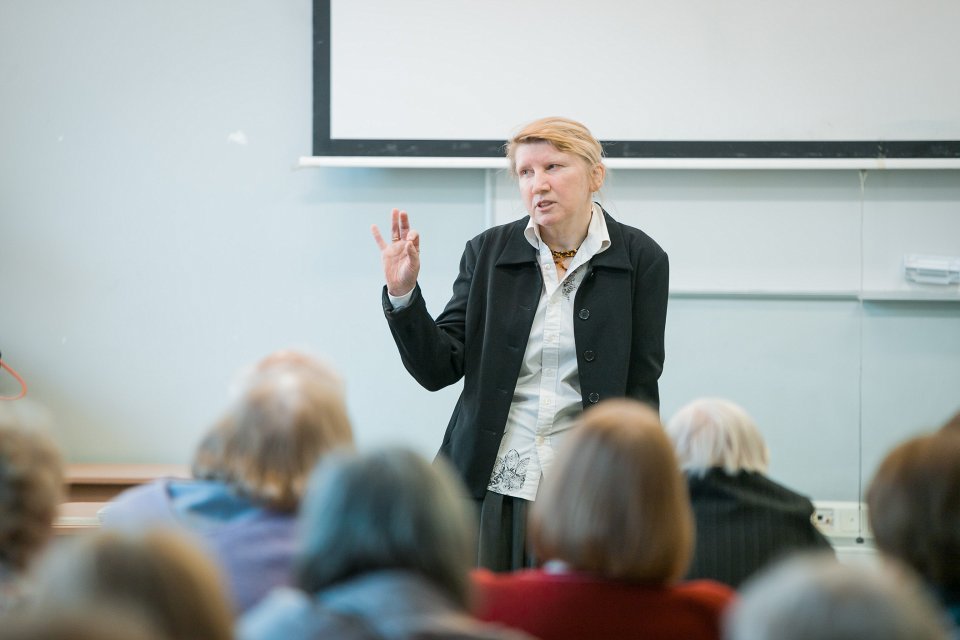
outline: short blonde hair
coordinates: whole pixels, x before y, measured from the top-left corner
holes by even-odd
[[[38,612],[55,612],[81,611],[94,607],[114,607],[140,615],[165,637],[177,639],[200,638],[211,640],[229,640],[232,636],[232,614],[221,578],[212,560],[181,533],[168,529],[158,529],[139,534],[104,531],[72,539],[56,546],[40,565],[38,572]]]
[[[678,580],[685,574],[692,553],[693,539],[693,519],[685,482],[679,469],[674,452],[655,411],[634,400],[616,399],[606,401],[585,412],[564,446],[552,474],[545,479],[541,494],[531,509],[530,536],[535,554],[543,560],[557,559],[568,563],[572,568],[616,579],[655,584],[665,584]]]
[[[527,124],[506,143],[506,156],[509,160],[511,174],[516,175],[515,155],[519,145],[541,142],[548,142],[560,151],[576,155],[583,159],[589,169],[602,165],[603,155],[602,145],[582,123],[561,117],[546,117]]]
[[[230,484],[241,494],[269,508],[281,511],[295,511],[299,505],[311,471],[322,455],[336,448],[353,445],[353,435],[339,378],[316,361],[297,362],[285,359],[271,362],[269,356],[245,383],[240,399],[207,434],[198,447],[193,460],[193,474],[197,479],[217,480]]]
[[[34,556],[46,545],[52,533],[52,524],[63,496],[64,476],[62,459],[58,448],[50,438],[32,425],[28,414],[0,404],[0,564],[15,571],[25,571]]]
[[[687,472],[702,475],[712,468],[722,467],[727,474],[734,475],[741,471],[766,473],[769,465],[769,453],[763,437],[752,419],[743,408],[730,401],[718,398],[700,398],[686,405],[676,412],[667,424],[667,431],[674,444],[682,469]]]

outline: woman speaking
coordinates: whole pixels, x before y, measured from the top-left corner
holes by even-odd
[[[464,378],[464,388],[447,427],[439,452],[455,465],[478,504],[480,520],[478,564],[498,572],[532,565],[525,543],[526,512],[546,474],[548,478],[556,451],[583,409],[607,398],[630,396],[659,408],[658,381],[664,362],[664,334],[668,289],[668,257],[656,242],[640,230],[617,222],[592,200],[606,178],[601,145],[583,124],[562,118],[545,118],[528,124],[506,144],[507,155],[529,217],[489,229],[467,242],[449,303],[435,320],[429,315],[418,283],[420,238],[404,211],[392,210],[392,242],[386,242],[375,225],[371,231],[380,248],[386,282],[383,297],[384,312],[406,369],[426,389],[437,390]]]

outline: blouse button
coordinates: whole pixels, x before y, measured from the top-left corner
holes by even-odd
[[[599,400],[599,394],[595,392],[589,394],[588,399],[590,403],[597,403]]]
[[[581,320],[586,320],[588,319],[590,315],[590,311],[585,308],[580,310],[578,315]]]
[[[592,362],[595,358],[595,353],[590,350],[586,350],[583,355],[586,362]]]

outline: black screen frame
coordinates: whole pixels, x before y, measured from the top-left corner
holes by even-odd
[[[908,140],[887,141],[865,140],[825,141],[762,141],[740,140],[718,141],[606,140],[602,143],[607,158],[641,159],[877,159],[960,159],[960,140]],[[490,158],[503,157],[504,140],[356,139],[336,139],[331,137],[331,0],[313,0],[313,155],[321,157],[413,157]]]

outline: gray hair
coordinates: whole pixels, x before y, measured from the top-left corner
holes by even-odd
[[[741,592],[741,599],[729,610],[725,620],[725,640],[847,640],[853,638],[869,638],[873,640],[944,640],[948,638],[945,618],[929,595],[906,567],[883,564],[877,566],[845,565],[828,556],[800,555],[776,566],[772,570],[749,581]]]
[[[298,586],[309,593],[317,593],[332,585],[368,572],[390,569],[410,571],[428,579],[456,603],[466,607],[469,583],[468,572],[474,557],[475,530],[469,510],[467,492],[442,460],[431,464],[419,455],[402,448],[388,448],[360,455],[342,451],[324,457],[311,479],[301,514],[301,550],[296,572]]]
[[[711,468],[722,467],[730,476],[742,471],[766,473],[768,468],[769,454],[763,437],[752,419],[743,408],[728,400],[717,398],[700,398],[686,405],[676,412],[666,425],[667,432],[673,442],[682,469],[688,473],[704,474]]]

